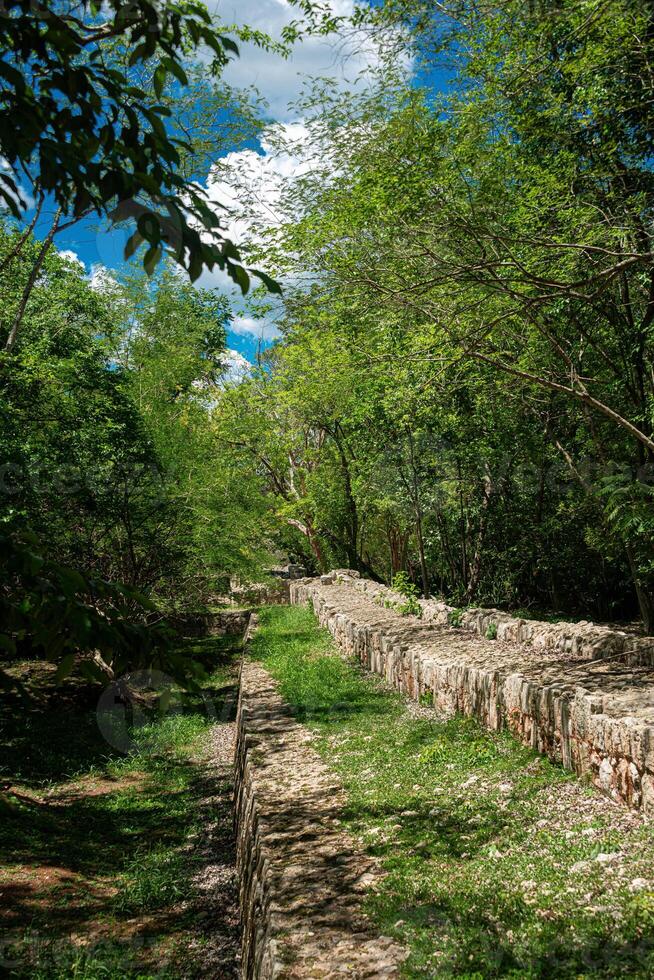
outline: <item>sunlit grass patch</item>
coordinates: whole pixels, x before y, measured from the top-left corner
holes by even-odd
[[[188,865],[181,853],[173,847],[159,846],[144,849],[130,857],[124,866],[119,878],[119,888],[114,905],[117,912],[135,915],[163,908],[183,897],[187,890]]]

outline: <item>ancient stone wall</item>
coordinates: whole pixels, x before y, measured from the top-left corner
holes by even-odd
[[[235,818],[237,834],[237,861],[240,883],[240,902],[242,937],[242,952],[241,975],[245,980],[267,980],[277,975],[276,945],[271,925],[271,883],[269,873],[269,862],[264,851],[252,767],[252,754],[257,742],[255,733],[250,730],[248,695],[241,686],[237,716],[237,741],[235,763]]]
[[[654,665],[654,638],[635,636],[627,632],[585,621],[552,623],[515,617],[498,609],[488,608],[473,608],[460,610],[439,600],[418,600],[421,607],[423,621],[442,625],[456,625],[486,637],[491,629],[498,639],[518,643],[528,643],[538,649],[557,651],[582,659],[594,660],[624,655],[627,663]],[[322,581],[348,581],[352,587],[376,601],[386,600],[400,604],[406,600],[392,589],[361,577],[350,570],[337,570],[323,577]]]
[[[252,611],[248,609],[228,610],[230,609],[213,612],[197,613],[171,619],[171,624],[184,636],[203,636],[207,635],[220,636],[244,636],[247,630]]]
[[[442,709],[473,715],[490,728],[508,727],[522,742],[588,779],[615,799],[654,814],[654,674],[649,661],[650,640],[641,641],[587,624],[536,624],[510,618],[491,610],[475,610],[461,618],[464,629],[445,625],[452,615],[444,603],[422,602],[423,617],[402,616],[384,603],[403,600],[389,590],[340,570],[325,577],[290,583],[291,603],[311,604],[321,624],[330,631],[340,648],[413,699],[427,697]],[[497,623],[497,640],[485,639],[491,622]]]
[[[363,895],[381,872],[375,863],[341,827],[345,797],[339,782],[311,745],[311,734],[292,717],[269,675],[257,664],[246,661],[242,667],[238,716],[235,801],[242,932],[242,977],[246,980],[270,980],[281,978],[311,980],[339,976],[382,978],[397,976],[404,951],[391,939],[373,933],[362,909]]]
[[[227,600],[242,606],[247,605],[259,606],[263,605],[284,604],[288,603],[288,579],[272,577],[268,581],[262,582],[242,582],[236,579],[232,580]]]

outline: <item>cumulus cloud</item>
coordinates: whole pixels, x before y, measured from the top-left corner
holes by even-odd
[[[65,249],[63,250],[59,250],[59,254],[61,258],[65,259],[72,263],[79,265],[80,267],[84,269],[85,265],[78,255],[74,250],[70,249]]]
[[[261,133],[259,150],[248,149],[229,153],[215,163],[207,177],[206,185],[210,200],[233,210],[234,217],[227,215],[225,222],[227,235],[239,245],[261,244],[257,229],[277,227],[284,219],[280,207],[284,191],[292,181],[318,167],[323,171],[327,162],[324,146],[319,145],[293,104],[299,97],[307,78],[328,78],[331,92],[348,92],[366,83],[371,71],[381,64],[379,45],[366,34],[359,32],[347,42],[339,35],[305,36],[294,45],[289,58],[248,45],[242,45],[241,57],[232,61],[226,70],[226,79],[235,86],[245,86],[253,80],[268,100],[274,121]],[[285,27],[303,18],[300,8],[285,0],[220,0],[214,5],[225,23],[245,24],[279,41]],[[355,0],[326,0],[322,5],[338,17],[349,18],[355,11]],[[225,285],[225,278],[218,274],[216,284]]]
[[[307,76],[329,77],[337,89],[346,90],[355,85],[360,75],[379,64],[379,53],[374,43],[361,35],[347,43],[336,37],[305,37],[295,45],[290,58],[264,51],[249,43],[240,45],[241,56],[230,64],[225,75],[226,80],[234,86],[245,87],[253,83],[268,103],[272,118],[281,121],[290,121],[298,116],[292,105],[301,96],[304,80]],[[302,20],[301,10],[283,0],[219,0],[213,5],[225,23],[246,25],[270,35],[275,40],[281,39],[283,29],[293,22]],[[355,10],[355,0],[330,0],[327,5],[336,16],[349,17]]]
[[[252,364],[239,352],[233,349],[227,349],[224,356],[225,366],[225,371],[222,377],[222,383],[227,385],[238,384],[250,375],[252,368]]]
[[[296,122],[271,124],[261,135],[261,152],[247,150],[229,153],[214,165],[208,176],[206,187],[210,201],[224,205],[234,213],[226,220],[226,235],[239,246],[245,246],[244,255],[247,264],[247,246],[262,246],[262,229],[269,231],[280,226],[285,217],[281,202],[291,183],[311,171],[316,152],[307,127],[301,120]],[[199,285],[206,288],[220,288],[231,297],[237,310],[240,308],[241,292],[223,271],[217,270],[201,275]],[[266,340],[273,340],[279,333],[272,323],[259,320],[255,329],[232,326],[234,332],[251,334]],[[248,316],[242,316],[235,322],[243,324],[248,322]],[[269,273],[264,261],[259,264]]]
[[[237,316],[231,322],[229,326],[230,331],[240,335],[248,335],[260,339],[271,341],[279,337],[280,333],[275,324],[263,319],[256,319],[246,316]]]
[[[242,249],[247,265],[249,245],[262,246],[262,228],[269,233],[289,217],[283,213],[282,203],[290,184],[319,165],[321,172],[327,162],[324,149],[314,143],[311,133],[294,104],[300,97],[307,78],[329,78],[332,92],[348,92],[365,85],[372,71],[381,65],[381,56],[377,44],[361,33],[345,43],[340,36],[315,37],[307,36],[295,44],[288,59],[248,44],[241,44],[241,57],[230,63],[225,74],[226,81],[237,87],[256,86],[267,101],[273,121],[260,136],[260,148],[231,152],[216,162],[207,176],[206,187],[210,200],[233,211],[225,217],[226,235]],[[218,0],[213,5],[225,23],[244,24],[280,40],[285,27],[302,18],[300,9],[285,0]],[[198,284],[207,288],[220,288],[232,298],[236,310],[243,312],[239,290],[223,272],[215,270],[203,274]],[[269,322],[253,321],[243,314],[233,332],[271,340],[279,335],[270,315]],[[355,0],[328,0],[325,4],[337,16],[350,17],[355,9]],[[264,271],[271,272],[264,259],[260,264]],[[256,322],[256,331],[245,326]]]
[[[284,190],[290,182],[307,173],[311,167],[312,150],[309,131],[302,121],[270,125],[263,133],[261,139],[261,152],[247,150],[229,153],[212,167],[207,180],[207,190],[211,200],[223,204],[238,216],[227,221],[227,233],[238,242],[252,238],[260,226],[273,227],[280,224],[283,217],[280,204]]]
[[[108,269],[102,263],[93,265],[89,279],[91,288],[99,292],[110,292],[119,287],[116,279]]]

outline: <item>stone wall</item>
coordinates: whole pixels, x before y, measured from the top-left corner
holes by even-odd
[[[614,799],[654,814],[654,672],[650,666],[650,640],[641,641],[587,624],[542,624],[512,619],[492,610],[472,610],[462,621],[463,629],[445,625],[452,612],[442,603],[422,602],[423,617],[401,616],[383,603],[394,598],[392,591],[342,571],[290,584],[291,603],[311,604],[321,624],[329,630],[341,649],[412,698],[430,698],[440,709],[473,715],[491,729],[509,728],[519,740],[588,779]],[[497,640],[485,639],[489,623],[497,623]]]
[[[581,659],[592,660],[624,656],[626,663],[654,665],[654,638],[635,636],[624,631],[584,621],[574,623],[566,622],[551,623],[514,617],[508,613],[494,608],[473,608],[459,610],[440,600],[418,600],[421,607],[423,621],[447,626],[454,622],[462,628],[471,630],[485,637],[492,628],[498,639],[516,643],[527,643],[538,649],[559,651]],[[352,587],[376,601],[388,600],[400,604],[404,598],[387,587],[363,578],[351,570],[340,569],[321,577],[323,581],[348,581]]]
[[[398,976],[404,952],[392,939],[374,934],[363,912],[363,896],[381,872],[374,862],[342,828],[345,795],[337,779],[312,746],[310,732],[293,718],[270,677],[261,666],[246,659],[242,667],[237,725],[235,809],[242,931],[242,980],[271,980],[281,978],[310,980],[339,976],[382,978]]]
[[[237,715],[237,741],[235,763],[235,817],[237,840],[237,861],[240,883],[240,903],[242,935],[242,952],[241,975],[245,980],[267,980],[278,975],[276,949],[271,923],[271,882],[269,876],[269,863],[264,852],[257,800],[253,777],[252,753],[257,741],[255,733],[250,730],[248,695],[241,685]]]
[[[241,605],[250,605],[257,606],[279,604],[286,604],[288,600],[288,580],[272,576],[266,582],[244,582],[234,579],[231,584],[228,601]]]
[[[246,633],[252,612],[251,608],[237,610],[222,610],[214,612],[198,613],[176,618],[171,620],[172,625],[185,636],[203,636],[207,635],[220,636],[236,636],[243,637]]]

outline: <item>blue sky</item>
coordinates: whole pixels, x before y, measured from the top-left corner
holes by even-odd
[[[240,176],[244,173],[254,189],[252,195],[272,211],[282,182],[301,168],[303,127],[293,103],[298,99],[305,79],[312,75],[329,76],[338,89],[347,90],[356,84],[357,75],[376,65],[376,51],[371,47],[360,46],[347,54],[336,39],[308,38],[296,45],[291,57],[287,60],[249,45],[242,45],[241,58],[234,61],[226,70],[226,81],[235,86],[244,87],[255,85],[268,104],[270,117],[296,140],[297,152],[279,156],[268,153],[264,134],[263,145],[255,149],[235,146],[228,155],[227,162],[231,171]],[[111,228],[95,217],[80,222],[56,236],[56,245],[62,251],[69,251],[81,260],[89,274],[99,266],[118,271],[123,265],[123,248],[130,231]],[[274,337],[274,327],[270,318],[258,319],[242,306],[239,293],[221,273],[202,276],[200,286],[224,288],[231,294],[236,308],[235,329],[229,332],[228,347],[252,361],[259,346],[265,347]],[[283,27],[298,17],[298,11],[283,0],[240,0],[238,5],[231,0],[212,3],[226,23],[243,23],[276,37],[280,36]],[[218,200],[223,196],[224,186],[208,174],[199,176]],[[353,0],[329,0],[336,13],[346,15],[353,10]],[[46,209],[36,229],[37,235],[45,234],[54,209]],[[446,86],[447,78],[431,77],[430,84],[437,89]],[[236,241],[243,230],[237,222],[231,231]]]

